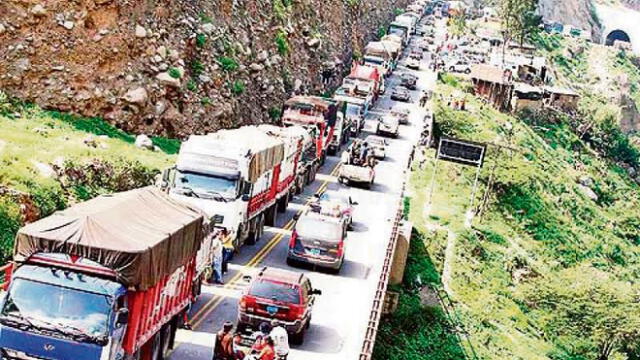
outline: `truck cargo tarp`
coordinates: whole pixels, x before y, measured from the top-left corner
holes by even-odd
[[[112,195],[106,195],[81,203],[25,226],[17,234],[14,250],[14,259],[19,262],[24,262],[32,255],[38,253],[61,253],[77,256],[95,261],[115,271],[120,282],[138,290],[146,290],[193,258],[198,251],[204,235],[203,225],[203,215],[197,210],[170,198],[158,189],[151,187],[147,187]]]
[[[275,167],[283,161],[284,157],[284,144],[280,139],[267,135],[255,126],[245,126],[237,129],[227,130],[220,130],[207,136],[218,141],[228,144],[227,146],[238,146],[242,145],[243,150],[249,158],[249,172],[247,175],[247,180],[254,183],[265,173]]]

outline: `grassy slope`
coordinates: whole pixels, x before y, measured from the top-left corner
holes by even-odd
[[[498,161],[495,185],[482,219],[476,218],[471,229],[465,228],[464,221],[474,175],[473,169],[440,162],[436,180],[436,189],[428,218],[424,212],[434,161],[428,161],[424,169],[413,173],[411,185],[413,190],[411,217],[419,233],[427,235],[420,242],[428,250],[429,260],[437,274],[443,272],[447,236],[433,236],[433,227],[444,227],[457,234],[455,250],[450,260],[451,276],[449,285],[460,317],[480,359],[569,359],[554,342],[545,336],[541,321],[523,305],[517,294],[525,279],[552,275],[563,269],[590,264],[622,280],[634,280],[640,271],[639,244],[640,193],[638,188],[616,164],[600,156],[574,134],[567,118],[528,115],[520,119],[497,112],[468,93],[468,84],[451,78],[447,84],[440,84],[438,92],[445,97],[452,93],[467,98],[468,112],[455,111],[446,107],[443,102],[437,104],[436,120],[444,133],[462,138],[507,144],[518,148],[519,152],[489,150],[488,159],[481,173],[481,184],[476,205],[485,191],[490,169]],[[424,358],[441,358],[451,336],[448,332],[421,341],[439,343],[441,347],[425,347]],[[579,187],[578,178],[586,176],[594,180],[592,188],[599,196],[598,201],[590,200]],[[379,353],[390,343],[397,342],[383,333]],[[414,359],[413,353],[406,351],[395,355],[394,359]],[[434,328],[446,326],[447,322],[436,318],[433,322]],[[387,324],[395,324],[402,315],[395,315]],[[418,335],[409,332],[404,335],[413,338]],[[404,281],[410,285],[413,280],[409,278]]]
[[[44,216],[73,202],[89,198],[101,193],[124,190],[150,183],[159,170],[170,165],[174,158],[171,154],[177,151],[180,142],[157,138],[153,141],[163,150],[154,152],[137,148],[133,144],[135,137],[120,131],[98,119],[75,118],[71,116],[53,112],[46,112],[35,107],[12,103],[0,94],[0,171],[0,188],[8,188],[28,194],[28,199],[21,200],[23,206],[27,204],[35,208],[36,216]],[[21,211],[15,196],[0,196],[0,259],[9,254],[15,233],[24,220],[24,211]],[[46,176],[41,169],[50,171],[57,166],[62,176]],[[98,147],[87,146],[83,141],[92,135]]]

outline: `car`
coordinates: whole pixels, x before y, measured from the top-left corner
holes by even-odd
[[[418,77],[409,73],[405,73],[400,76],[401,81],[401,86],[414,90],[416,89],[417,81]]]
[[[296,222],[290,239],[287,260],[287,264],[291,266],[295,266],[302,263],[321,267],[332,271],[338,273],[343,265],[344,259],[344,245],[347,235],[347,230],[348,226],[346,218],[329,214],[318,213],[310,210],[300,215],[295,216]]]
[[[406,67],[410,69],[419,70],[420,68],[420,60],[412,57],[407,58],[407,62]]]
[[[407,125],[409,123],[409,119],[410,111],[408,108],[395,108],[390,111],[391,115],[399,119],[399,124],[403,125]]]
[[[391,114],[385,116],[380,118],[376,131],[376,135],[388,135],[394,137],[399,137],[399,119]]]
[[[417,49],[414,49],[410,52],[409,57],[418,60],[422,60],[423,58],[423,53],[422,51]]]
[[[469,74],[471,73],[471,66],[466,62],[462,60],[455,60],[450,62],[444,67],[450,72],[455,72]]]
[[[244,291],[239,301],[237,327],[243,333],[257,329],[261,323],[277,319],[287,331],[293,343],[300,344],[304,341],[305,331],[309,328],[312,315],[312,310],[317,296],[323,293],[319,290],[313,288],[309,279],[305,274],[282,269],[263,267],[255,277],[245,276],[244,278],[249,284]]]
[[[399,101],[408,102],[411,100],[411,95],[409,91],[405,89],[399,87],[395,87],[391,95],[391,99]]]
[[[320,194],[315,194],[316,200],[310,203],[310,208],[315,212],[331,216],[337,216],[345,218],[348,227],[350,228],[353,222],[353,217],[354,207],[359,204],[355,201],[347,194],[337,190],[328,190]]]
[[[386,147],[388,143],[387,139],[374,135],[370,135],[366,137],[365,141],[369,146],[375,158],[383,160],[386,158]]]

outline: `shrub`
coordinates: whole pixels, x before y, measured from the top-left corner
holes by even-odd
[[[235,80],[231,85],[231,92],[235,95],[240,95],[244,93],[245,89],[245,84],[240,80]]]
[[[174,67],[171,67],[168,71],[169,74],[172,78],[177,79],[181,78],[181,74],[180,70]]]
[[[22,224],[20,209],[19,205],[12,199],[0,197],[0,262],[5,263],[11,255],[15,236]]]
[[[206,45],[207,39],[206,35],[201,33],[196,35],[196,46],[200,48],[204,47]]]
[[[187,86],[186,84],[188,90],[193,92],[197,91],[197,89],[198,87],[196,82],[192,79],[191,79],[187,82]]]
[[[200,101],[201,105],[206,106],[212,105],[213,102],[212,102],[211,98],[207,97],[202,97]]]
[[[204,12],[200,12],[199,17],[201,22],[205,24],[208,23],[213,23],[213,19],[205,13]]]
[[[277,107],[271,107],[268,111],[269,117],[270,117],[272,121],[276,121],[280,119],[281,115],[281,109]]]
[[[386,28],[384,26],[380,26],[378,29],[377,34],[378,38],[380,38],[384,37],[387,33]]]
[[[237,70],[239,66],[237,62],[232,58],[223,56],[222,56],[218,58],[218,62],[220,63],[223,70],[227,72],[231,72]]]
[[[279,54],[285,56],[289,53],[289,45],[286,33],[282,30],[279,30],[276,34],[275,41]]]
[[[198,59],[194,59],[191,63],[190,65],[191,71],[194,76],[198,76],[202,74],[204,72],[205,68],[204,64],[200,61]]]

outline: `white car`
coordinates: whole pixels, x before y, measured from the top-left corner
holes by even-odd
[[[420,66],[420,60],[417,59],[412,57],[409,57],[406,64],[407,68],[413,69],[415,70],[419,70]]]
[[[461,73],[470,74],[471,72],[471,66],[470,64],[460,60],[456,60],[458,61],[453,61],[447,64],[445,68],[450,72],[454,72]]]
[[[383,161],[386,157],[386,147],[388,143],[387,139],[374,135],[370,135],[366,137],[365,141],[368,145],[371,150],[374,157]]]

